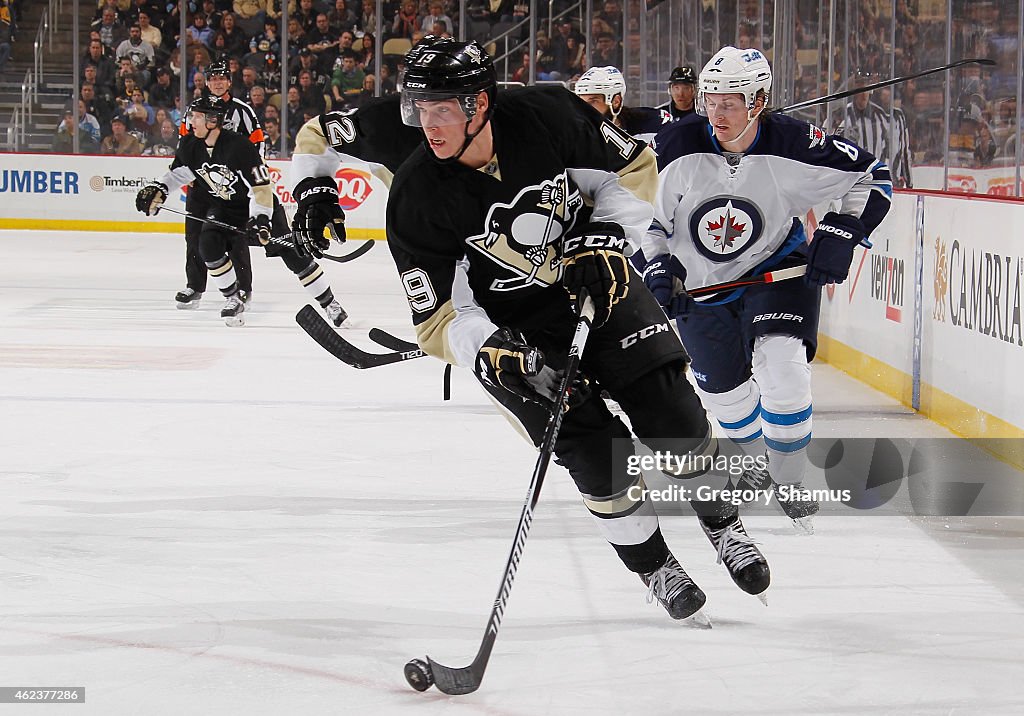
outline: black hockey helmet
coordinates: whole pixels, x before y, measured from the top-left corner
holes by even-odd
[[[454,98],[458,99],[467,123],[475,116],[477,109],[477,97],[480,92],[487,92],[491,109],[497,97],[496,73],[491,57],[477,41],[460,42],[453,39],[428,35],[409,51],[405,58],[405,69],[400,79],[402,116],[405,124],[411,126],[421,126],[419,115],[414,103],[418,101],[434,101]]]
[[[218,126],[222,125],[228,108],[227,103],[221,98],[208,93],[205,93],[190,104],[188,108],[189,113],[196,112],[200,112],[204,114],[208,124],[212,119]]]
[[[680,66],[673,69],[668,80],[669,84],[682,83],[696,85],[698,81],[697,73],[692,66]]]
[[[228,61],[221,59],[210,62],[206,69],[206,77],[209,78],[216,76],[223,76],[230,79],[231,74]]]

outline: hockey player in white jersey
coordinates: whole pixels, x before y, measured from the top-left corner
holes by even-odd
[[[581,75],[574,87],[574,92],[614,124],[636,138],[649,144],[663,125],[673,122],[673,117],[666,110],[649,107],[627,107],[624,103],[626,87],[624,78],[620,70],[613,66],[592,67]]]
[[[672,123],[656,136],[660,181],[655,203],[655,219],[642,245],[649,258],[643,279],[670,317],[676,317],[703,403],[719,422],[726,434],[752,455],[768,454],[769,473],[748,471],[744,479],[753,486],[773,486],[778,502],[800,530],[811,532],[810,518],[819,507],[806,490],[799,490],[806,467],[806,448],[811,437],[812,411],[810,362],[815,354],[821,286],[846,280],[857,244],[862,246],[889,210],[892,186],[888,166],[857,146],[805,122],[766,112],[772,81],[771,67],[760,50],[725,47],[712,57],[699,75],[698,110],[706,119]],[[758,285],[692,300],[684,290],[806,263],[805,279]],[[801,218],[814,206],[834,199],[839,209],[823,215],[809,245]]]

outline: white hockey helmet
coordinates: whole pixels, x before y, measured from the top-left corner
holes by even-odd
[[[588,95],[603,95],[606,103],[613,116],[617,116],[625,99],[626,86],[622,72],[614,66],[606,66],[602,67],[592,67],[582,74],[575,84],[574,89],[575,94],[579,96]],[[617,110],[613,103],[613,99],[616,95],[620,95],[620,102]]]
[[[766,104],[771,92],[772,76],[770,64],[760,51],[752,48],[740,49],[730,46],[726,46],[717,52],[709,61],[700,72],[698,84],[697,109],[700,114],[706,115],[705,95],[739,93],[744,96],[748,111],[753,110],[759,93],[763,91]]]

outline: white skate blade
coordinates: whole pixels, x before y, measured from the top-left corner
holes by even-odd
[[[229,327],[240,327],[245,325],[244,317],[241,315],[237,315],[235,316],[229,316],[224,318],[225,324]]]
[[[801,518],[793,518],[792,523],[796,534],[802,536],[810,536],[814,534],[814,526],[812,516]]]
[[[188,302],[176,302],[176,308],[180,310],[191,310],[196,308],[199,306],[200,300],[195,300]]]
[[[709,629],[713,628],[712,622],[702,608],[682,621],[688,625],[696,628],[705,629]]]

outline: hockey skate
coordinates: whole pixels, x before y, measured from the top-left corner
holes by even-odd
[[[664,565],[654,572],[638,575],[648,589],[647,602],[651,603],[656,599],[666,610],[672,618],[678,620],[689,619],[694,625],[704,628],[711,628],[711,623],[701,610],[706,601],[706,595],[693,581],[670,552]]]
[[[176,293],[175,298],[177,309],[193,309],[198,307],[203,294],[187,287],[183,290]]]
[[[244,325],[244,319],[243,315],[245,308],[244,304],[237,294],[228,297],[224,306],[221,311],[221,317],[225,319],[225,324],[230,327],[236,327]]]
[[[735,516],[723,525],[714,528],[705,523],[705,518],[699,518],[701,526],[718,555],[717,562],[725,565],[732,579],[743,591],[756,596],[767,606],[767,601],[764,593],[770,585],[770,572],[768,563],[756,546],[756,542],[748,536],[739,517]]]
[[[247,308],[250,307],[251,302],[252,298],[252,292],[240,289],[238,293],[239,297],[242,302]]]
[[[754,467],[746,469],[737,482],[737,489],[745,491],[753,491],[772,490],[780,506],[784,512],[792,521],[796,534],[811,535],[815,532],[812,517],[818,510],[819,506],[807,490],[803,489],[801,483],[786,485],[784,490],[780,492],[781,485],[775,482],[771,477],[767,469]]]
[[[335,327],[340,327],[348,317],[347,313],[341,305],[335,300],[323,308],[328,318]]]
[[[775,483],[774,488],[775,496],[779,504],[785,513],[792,521],[795,529],[799,534],[812,535],[814,531],[812,516],[819,511],[819,502],[814,499],[809,490],[803,488],[801,483],[782,485]]]

